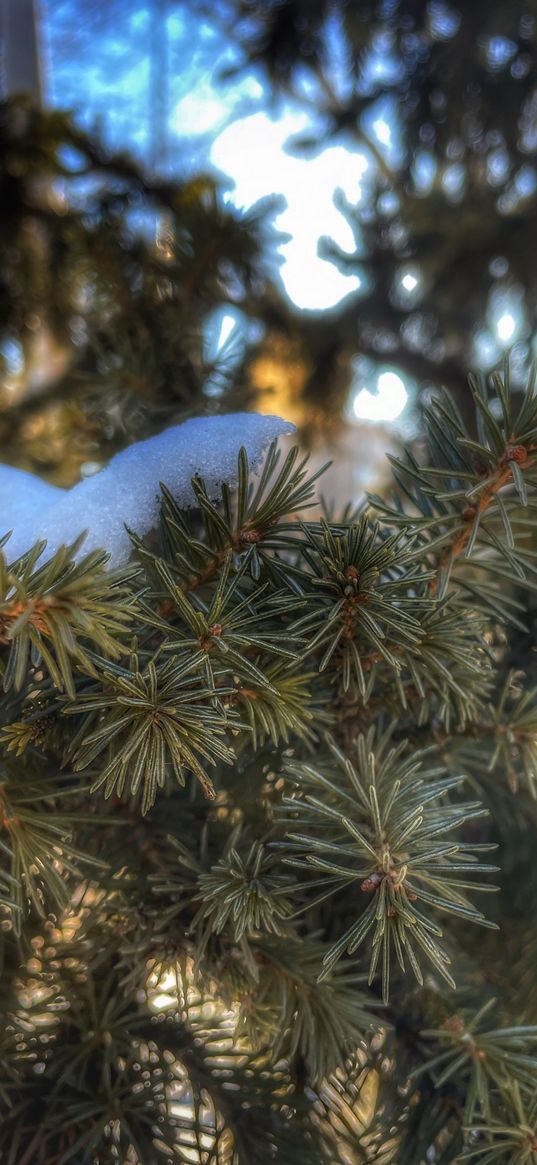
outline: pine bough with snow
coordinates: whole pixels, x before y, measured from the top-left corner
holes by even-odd
[[[257,477],[250,472],[266,442],[288,428],[272,417],[192,423],[125,452],[94,478],[61,497],[14,470],[3,474],[13,504],[0,564],[0,660],[3,677],[0,804],[0,1159],[8,1165],[152,1165],[173,1161],[207,1165],[330,1165],[537,1162],[537,877],[534,856],[537,821],[537,670],[534,650],[537,494],[537,396],[533,379],[518,400],[499,376],[487,389],[472,384],[477,422],[469,434],[449,398],[437,398],[426,412],[427,452],[394,460],[393,494],[320,522],[308,516],[318,485],[295,452],[280,457],[274,441]]]

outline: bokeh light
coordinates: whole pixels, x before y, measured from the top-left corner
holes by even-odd
[[[404,409],[408,399],[408,392],[402,377],[392,370],[386,370],[379,373],[377,378],[374,393],[367,387],[360,388],[354,396],[352,406],[356,418],[378,422],[385,421],[392,421],[398,418]]]

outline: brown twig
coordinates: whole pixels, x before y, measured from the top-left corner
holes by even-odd
[[[500,490],[513,480],[512,467],[513,461],[527,469],[534,464],[534,460],[529,458],[529,452],[524,445],[508,444],[503,455],[491,477],[484,483],[483,490],[475,504],[470,504],[463,510],[462,514],[464,525],[458,532],[453,540],[444,550],[440,559],[438,574],[432,579],[429,585],[429,592],[434,598],[438,589],[438,575],[447,565],[449,561],[454,561],[462,555],[468,544],[474,524],[487,510]]]

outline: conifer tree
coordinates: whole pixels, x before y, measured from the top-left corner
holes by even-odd
[[[224,202],[216,175],[202,172],[188,178],[155,177],[126,153],[111,153],[97,136],[86,133],[64,111],[36,109],[27,96],[19,94],[0,103],[0,254],[3,262],[0,278],[0,459],[50,476],[61,485],[72,485],[85,461],[105,461],[129,440],[145,437],[186,416],[213,408],[235,409],[253,395],[244,372],[243,348],[250,347],[249,316],[254,330],[260,327],[254,301],[268,282],[265,253],[271,233],[267,217],[271,199],[241,214]],[[213,342],[225,310],[244,313],[243,336],[233,332],[221,349]]]
[[[537,1010],[534,843],[537,765],[537,700],[532,651],[537,469],[537,380],[532,375],[522,401],[512,397],[507,370],[488,384],[472,381],[476,431],[468,432],[450,397],[438,395],[426,409],[424,448],[393,461],[393,496],[314,521],[307,512],[321,486],[294,450],[284,459],[273,444],[257,477],[241,452],[235,490],[223,483],[219,497],[194,479],[195,507],[184,509],[163,482],[158,529],[143,539],[132,534],[132,556],[120,568],[79,542],[48,555],[42,542],[15,560],[5,537],[1,557],[0,652],[2,675],[0,886],[1,900],[0,1159],[8,1165],[151,1165],[171,1161],[224,1165],[463,1162],[509,1165],[537,1162]]]

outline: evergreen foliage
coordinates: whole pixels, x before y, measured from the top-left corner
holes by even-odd
[[[107,571],[104,553],[72,561],[72,546],[41,566],[42,546],[11,563],[8,537],[2,548],[1,665],[3,677],[0,806],[1,1024],[0,1047],[0,1155],[8,1165],[192,1162],[207,1165],[383,1163],[410,1165],[471,1160],[512,1165],[537,1161],[537,1014],[534,868],[536,691],[529,656],[513,662],[535,589],[537,402],[535,376],[518,404],[507,371],[490,385],[472,384],[477,421],[471,434],[447,397],[435,398],[425,413],[426,441],[419,459],[410,451],[394,462],[393,497],[371,500],[358,512],[314,521],[308,514],[317,485],[293,450],[283,461],[274,447],[254,483],[241,453],[238,487],[214,502],[196,480],[197,509],[181,512],[164,487],[159,529],[143,542],[133,537],[133,558],[122,572]]]
[[[22,368],[8,390],[0,393],[0,446],[3,460],[39,468],[68,486],[78,477],[81,461],[115,453],[130,438],[145,437],[209,404],[212,397],[226,393],[232,408],[249,396],[240,361],[233,359],[233,339],[216,357],[204,339],[204,329],[216,311],[240,306],[266,283],[264,258],[269,236],[267,213],[272,201],[239,215],[224,203],[217,178],[203,173],[184,180],[154,178],[125,153],[111,153],[93,136],[82,131],[65,112],[35,110],[23,95],[0,102],[0,192],[3,210],[0,232],[2,271],[0,282],[0,368],[7,377],[10,353],[15,346]]]

